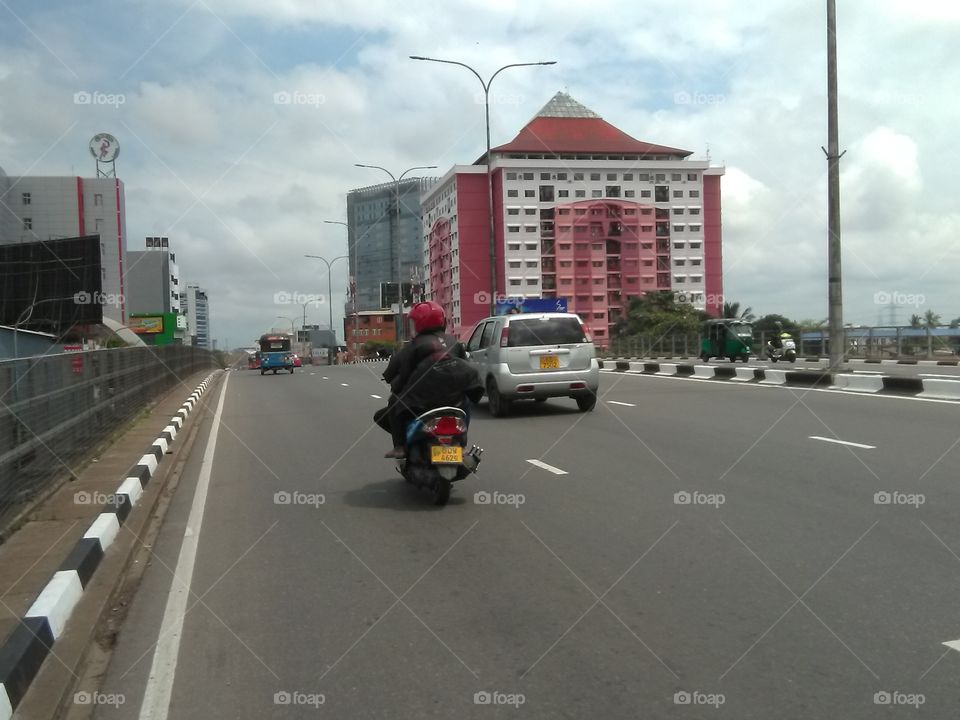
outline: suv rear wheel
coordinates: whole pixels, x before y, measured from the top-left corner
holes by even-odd
[[[596,406],[597,398],[593,392],[588,395],[584,395],[576,397],[576,401],[579,409],[582,412],[588,412],[593,410]]]
[[[486,390],[488,399],[490,414],[495,417],[503,417],[509,414],[511,404],[509,400],[505,400],[501,395],[494,379],[490,378],[487,382]]]

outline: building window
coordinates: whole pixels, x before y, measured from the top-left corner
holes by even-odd
[[[683,232],[685,227],[684,225],[680,225],[675,224],[673,227],[674,232]]]
[[[647,189],[643,190],[641,190],[641,197],[644,198],[650,198],[651,196],[651,191]]]
[[[524,210],[524,214],[530,216],[534,216],[538,213],[537,212],[536,208],[525,208]]]
[[[507,172],[506,175],[506,179],[509,180],[516,180],[517,178],[517,173],[515,172]]]
[[[702,264],[702,259],[697,258],[695,259],[691,259],[691,265],[694,266],[701,266]]]
[[[689,210],[689,214],[692,215],[700,215],[700,208],[690,208]]]
[[[585,190],[576,190],[575,193],[575,197],[580,198],[584,198],[586,197],[585,192]]]
[[[699,198],[700,196],[700,191],[698,190],[691,190],[688,192],[688,196],[692,198]]]
[[[507,196],[510,197],[518,197],[518,190],[514,189],[511,189],[507,191]]]
[[[537,228],[534,226],[529,225],[524,227],[525,231],[525,232],[532,233],[532,232],[536,232]]]
[[[674,181],[679,181],[683,178],[682,177],[681,173],[672,173],[671,176],[671,180]]]
[[[627,190],[625,191],[624,192],[624,197],[632,198],[635,197],[635,191],[633,190]]]
[[[606,197],[620,197],[620,186],[606,186]]]
[[[694,224],[696,225],[690,225],[690,231],[693,232],[698,232],[700,231],[702,226],[698,224]]]
[[[687,180],[690,181],[697,181],[698,177],[696,173],[688,173],[687,176]]]
[[[23,192],[25,193],[22,193],[22,204],[25,205],[31,205],[31,193],[27,192]]]
[[[528,250],[537,250],[539,245],[535,242],[527,242],[524,247]]]
[[[516,225],[512,225],[508,226],[508,232],[511,233],[519,233],[520,231],[520,227]]]
[[[536,195],[535,191],[531,189],[528,189],[524,191],[524,197],[528,198],[532,198],[536,196]]]
[[[535,175],[531,172],[526,172],[524,173],[523,174],[523,179],[526,180],[533,180]]]
[[[657,173],[659,174],[655,174],[655,182],[666,182],[666,175],[661,173]]]
[[[538,284],[538,279],[534,278],[528,278],[525,283],[529,286],[534,286]]]
[[[685,276],[681,276],[677,275],[679,276],[674,276],[674,281],[676,284],[680,284],[685,283],[686,279],[686,277]]]
[[[520,249],[520,243],[508,243],[508,250],[513,251],[519,251]]]
[[[602,195],[602,191],[598,190],[592,190],[591,193],[591,197],[594,198],[600,198],[604,195]]]
[[[575,172],[573,175],[573,179],[576,181],[580,181],[584,180],[584,173],[580,172]]]
[[[539,196],[540,202],[554,202],[554,187],[551,185],[541,185],[539,188]]]
[[[691,242],[688,246],[692,249],[700,249],[701,247],[701,243],[699,242]]]
[[[677,266],[683,266],[687,263],[685,259],[675,259],[674,263],[676,267]]]
[[[26,230],[32,230],[32,218],[25,217],[27,218],[23,218],[23,229]]]
[[[617,179],[617,174],[615,173],[608,173],[606,177],[607,181],[616,181]]]
[[[545,172],[540,174],[540,179],[543,180],[550,180],[551,176],[549,172]]]
[[[538,261],[527,261],[526,263],[526,267],[529,268],[536,268],[538,264]]]
[[[642,173],[638,175],[638,180],[641,181],[649,181],[650,177],[651,176],[647,173]]]
[[[669,202],[669,188],[666,186],[655,186],[655,202]]]
[[[103,206],[103,193],[94,193],[94,206]]]
[[[519,279],[510,279],[510,282],[509,280],[511,286],[520,286],[521,284],[521,280]]]
[[[631,173],[625,173],[623,177],[624,182],[625,181],[632,181],[633,179],[633,174]]]
[[[684,208],[680,207],[674,207],[673,210],[673,214],[676,215],[683,215],[684,213]]]
[[[567,190],[558,190],[558,197],[563,198],[568,198],[569,196],[569,191]]]
[[[557,173],[556,179],[559,180],[567,180],[567,173]]]
[[[519,208],[508,208],[507,210],[507,214],[510,215],[519,215]]]
[[[590,180],[593,181],[597,181],[601,180],[601,174],[599,173],[591,173],[590,176]]]

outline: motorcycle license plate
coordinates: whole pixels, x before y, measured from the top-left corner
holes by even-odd
[[[540,369],[556,369],[560,368],[560,364],[559,357],[555,355],[545,355],[540,357]]]
[[[431,461],[435,464],[457,464],[462,463],[462,455],[463,449],[459,446],[431,446]]]

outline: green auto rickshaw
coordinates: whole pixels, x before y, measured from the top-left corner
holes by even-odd
[[[733,319],[712,319],[703,323],[702,330],[700,359],[705,362],[714,357],[727,358],[734,363],[737,359],[748,362],[753,340],[753,331],[752,326],[749,322]]]

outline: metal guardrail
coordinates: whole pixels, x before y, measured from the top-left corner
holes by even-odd
[[[0,535],[14,517],[63,479],[75,474],[74,466],[160,395],[195,373],[216,366],[214,355],[207,350],[185,346],[122,348],[30,357],[0,362]]]
[[[960,328],[937,328],[927,331],[922,328],[892,327],[846,328],[847,357],[861,359],[932,359],[945,358],[956,359],[960,350]],[[600,356],[608,358],[623,357],[697,357],[700,352],[700,336],[695,333],[675,333],[661,336],[643,335],[613,339]],[[785,328],[796,340],[799,355],[827,355],[829,334],[826,330],[804,331],[794,328]],[[761,354],[773,333],[756,332],[752,348],[754,354]]]

